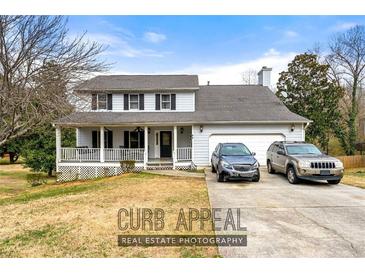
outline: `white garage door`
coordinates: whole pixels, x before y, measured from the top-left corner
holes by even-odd
[[[256,158],[259,162],[261,166],[266,165],[266,152],[269,146],[275,141],[281,141],[286,140],[284,136],[280,134],[265,134],[245,135],[239,134],[241,135],[230,134],[211,135],[209,138],[209,156],[210,158],[215,148],[218,143],[227,143],[231,142],[234,143],[236,142],[245,144],[251,152],[256,152]]]

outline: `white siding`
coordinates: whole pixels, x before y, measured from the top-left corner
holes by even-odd
[[[290,124],[253,124],[251,125],[203,125],[203,132],[200,132],[200,126],[193,126],[193,161],[196,165],[201,166],[208,166],[210,162],[209,147],[209,137],[213,134],[280,134],[284,135],[286,141],[303,141],[304,136],[302,124],[296,124],[295,129],[292,133]]]
[[[112,102],[113,101],[112,107],[113,111],[119,112],[124,110],[124,95],[122,94],[115,94],[111,95],[113,96]]]
[[[186,112],[195,111],[195,93],[191,92],[187,92],[185,93],[176,93],[176,111]]]
[[[78,140],[77,141],[78,146],[86,146],[90,148],[92,147],[92,131],[95,130],[99,130],[101,129],[93,128],[79,128]]]
[[[155,94],[153,93],[146,93],[144,96],[144,107],[145,111],[155,111]]]

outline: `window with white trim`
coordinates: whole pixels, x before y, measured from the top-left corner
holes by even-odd
[[[139,95],[137,94],[129,94],[129,109],[132,110],[138,110],[139,108]]]
[[[171,95],[169,94],[162,94],[161,97],[161,109],[164,110],[170,110],[171,108]]]

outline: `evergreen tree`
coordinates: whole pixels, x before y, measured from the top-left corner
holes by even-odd
[[[318,63],[318,56],[314,54],[305,53],[296,56],[292,62],[288,64],[288,70],[280,73],[280,77],[277,86],[277,95],[290,110],[313,121],[308,127],[306,131],[306,139],[311,142],[318,142],[322,149],[327,149],[330,136],[339,125],[340,119],[339,103],[343,93],[342,89],[337,84],[335,81],[329,78],[329,65]]]

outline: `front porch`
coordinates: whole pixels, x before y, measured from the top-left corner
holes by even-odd
[[[136,169],[187,169],[191,167],[192,161],[192,126],[155,126],[133,127],[108,127],[104,126],[96,127],[82,127],[76,128],[76,147],[62,147],[61,142],[61,126],[56,126],[56,139],[57,171],[61,170],[67,166],[77,167],[82,166],[118,167],[121,161],[130,160],[135,161]]]

